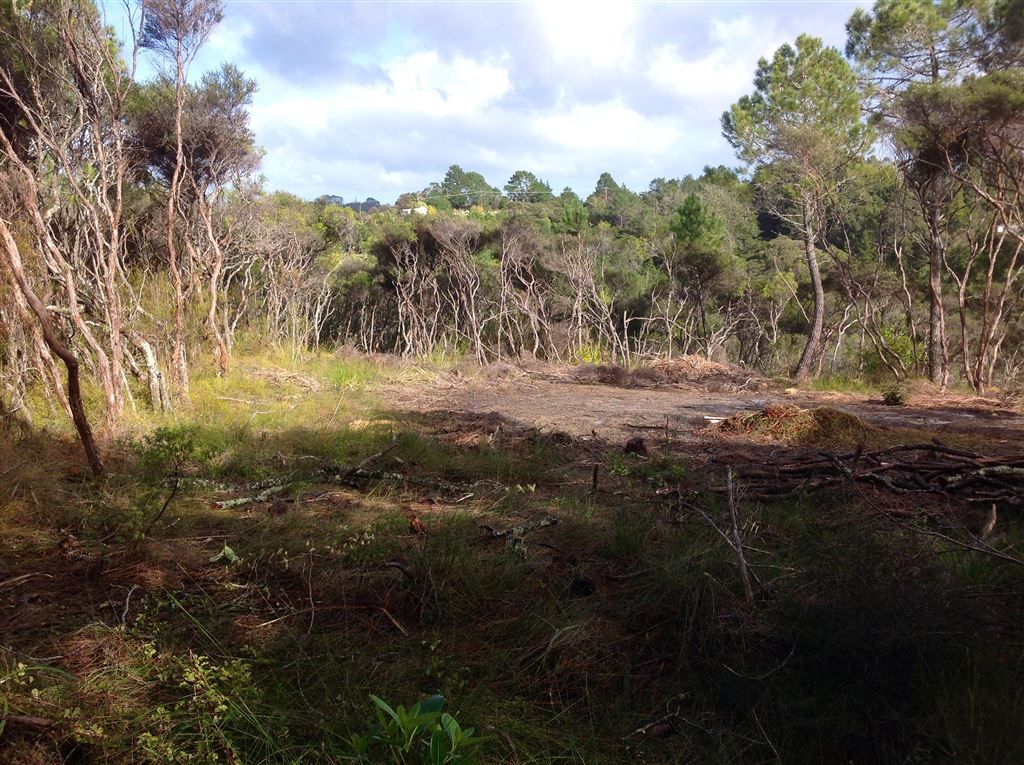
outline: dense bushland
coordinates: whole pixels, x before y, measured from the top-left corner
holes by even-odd
[[[246,111],[257,85],[230,63],[196,77],[190,65],[222,14],[216,0],[147,0],[133,10],[134,37],[124,58],[97,8],[86,0],[36,0],[0,10],[0,186],[3,292],[0,302],[0,361],[3,415],[31,421],[52,405],[71,414],[96,471],[102,470],[89,420],[114,427],[131,405],[168,410],[188,397],[192,368],[209,364],[225,375],[239,342],[299,349],[348,344],[364,351],[491,360],[531,356],[572,361],[698,353],[804,379],[822,374],[900,379],[925,374],[938,385],[961,381],[978,390],[1015,383],[1021,372],[1024,139],[1019,2],[926,3],[886,0],[850,19],[848,58],[805,35],[760,63],[753,89],[722,117],[723,131],[747,169],[707,168],[698,178],[654,179],[646,191],[627,190],[605,172],[585,200],[568,189],[555,196],[546,182],[522,169],[500,190],[454,164],[440,183],[401,196],[396,207],[345,206],[332,196],[309,202],[255,184],[259,161]],[[147,82],[135,77],[139,56],[149,57],[162,74]]]

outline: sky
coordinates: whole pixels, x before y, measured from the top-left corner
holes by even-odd
[[[720,131],[720,116],[737,98],[751,91],[757,60],[805,32],[843,49],[845,21],[862,2],[633,2],[598,0],[549,0],[537,2],[362,2],[322,0],[224,0],[224,18],[193,65],[192,78],[226,61],[235,63],[260,84],[251,109],[251,126],[265,153],[262,169],[268,190],[285,190],[307,199],[331,193],[352,201],[372,196],[385,203],[442,179],[450,164],[480,172],[494,186],[502,187],[515,170],[525,169],[548,181],[557,194],[567,185],[586,198],[604,171],[633,190],[645,190],[652,178],[699,174],[704,165],[739,164]]]

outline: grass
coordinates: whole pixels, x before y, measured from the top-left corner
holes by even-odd
[[[0,696],[9,712],[60,721],[43,737],[11,726],[1,734],[0,763],[342,763],[351,752],[349,738],[375,725],[370,693],[400,705],[440,692],[455,718],[490,737],[480,761],[505,765],[571,763],[1013,763],[1022,761],[1024,572],[886,524],[842,496],[792,499],[763,507],[741,501],[742,527],[758,595],[746,604],[733,551],[696,507],[722,527],[725,510],[705,467],[665,449],[646,459],[469,416],[438,418],[379,409],[376,376],[403,373],[371,364],[319,357],[296,366],[276,357],[245,361],[229,378],[198,378],[189,404],[169,418],[139,417],[111,449],[111,479],[98,488],[75,475],[76,447],[54,430],[0,439],[0,524],[9,552],[0,561]],[[222,510],[213,501],[251,490],[239,487],[267,477],[288,482],[278,499]],[[390,447],[368,466],[378,478],[328,483],[320,469],[357,463]],[[558,524],[525,533],[515,545],[493,532],[551,515]],[[592,491],[590,468],[601,462],[599,491]],[[1020,535],[1019,520],[1009,518],[1001,534]]]

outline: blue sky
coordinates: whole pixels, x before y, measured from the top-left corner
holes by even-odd
[[[223,61],[233,61],[261,84],[252,108],[252,127],[265,152],[263,171],[268,189],[289,191],[309,199],[328,192],[351,200],[372,196],[390,204],[402,191],[417,190],[442,177],[450,163],[481,172],[493,185],[502,186],[516,169],[530,169],[557,191],[568,185],[586,197],[604,170],[635,190],[645,189],[652,178],[699,173],[704,164],[737,164],[719,131],[720,114],[737,98],[750,90],[756,61],[805,31],[843,48],[845,22],[860,2],[616,2],[567,0],[540,2],[333,2],[322,0],[226,0],[224,19],[193,67],[193,77]]]

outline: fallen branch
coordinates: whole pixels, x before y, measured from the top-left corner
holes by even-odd
[[[170,505],[177,493],[181,482],[180,477],[176,477],[171,491],[162,506],[158,512],[147,525],[142,534],[143,537],[147,536],[152,529],[164,514]]]
[[[366,609],[380,611],[403,635],[408,636],[410,632],[383,606],[378,604],[364,603],[348,603],[344,605],[322,607],[317,610],[323,612],[345,610]],[[307,614],[313,612],[314,608],[307,608],[292,611],[276,618],[254,625],[254,629],[265,627],[291,617]]]
[[[557,518],[549,515],[532,521],[528,521],[522,524],[505,529],[495,529],[486,525],[480,527],[489,532],[490,538],[503,538],[509,536],[518,537],[535,530],[555,525],[559,522]]]
[[[9,729],[16,729],[32,733],[41,734],[59,725],[59,722],[51,719],[38,717],[29,715],[11,714],[7,714],[0,718],[0,732]]]
[[[732,469],[729,465],[727,473],[728,506],[730,518],[732,542],[738,561],[745,597],[748,603],[753,603],[753,591],[751,586],[749,570],[747,564],[739,531],[738,513]]]
[[[233,509],[264,501],[275,495],[280,493],[288,487],[291,483],[281,483],[271,486],[256,494],[251,496],[240,497],[214,502],[215,507],[222,509]]]
[[[743,478],[749,495],[758,499],[772,499],[834,487],[840,484],[868,483],[897,494],[931,493],[955,498],[968,503],[994,503],[1009,507],[1024,507],[1024,456],[999,457],[982,455],[936,443],[895,446],[873,451],[858,450],[841,454],[825,452],[815,455],[790,460],[781,464],[754,467],[744,471]]]

